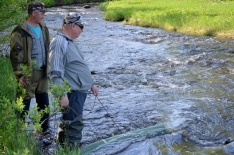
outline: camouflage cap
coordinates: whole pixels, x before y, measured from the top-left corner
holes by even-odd
[[[78,13],[72,12],[70,13],[69,13],[66,15],[65,15],[64,19],[63,24],[71,24],[72,23],[79,24],[83,25],[81,19],[81,17]]]
[[[28,6],[28,12],[31,12],[37,10],[41,12],[46,12],[46,10],[45,5],[41,2],[31,2]]]

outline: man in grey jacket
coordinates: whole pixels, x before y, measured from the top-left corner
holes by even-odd
[[[80,34],[83,30],[83,25],[80,18],[82,18],[76,13],[70,13],[65,16],[63,22],[62,29],[53,39],[50,45],[49,62],[49,70],[48,74],[52,83],[62,86],[64,80],[66,79],[68,84],[71,88],[71,93],[67,93],[67,95],[61,97],[60,102],[60,106],[65,107],[64,111],[68,111],[67,113],[63,113],[63,117],[65,128],[65,142],[70,146],[79,145],[82,137],[82,130],[83,128],[82,115],[84,103],[88,92],[91,88],[91,90],[96,97],[98,94],[98,88],[94,84],[92,79],[91,72],[88,66],[84,60],[83,53],[79,49],[77,45],[73,40],[79,37]]]

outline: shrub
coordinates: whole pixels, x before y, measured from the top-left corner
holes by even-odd
[[[37,147],[37,142],[31,134],[26,135],[26,129],[27,125],[20,119],[18,115],[22,111],[23,107],[22,98],[19,98],[16,102],[15,100],[17,84],[16,79],[13,73],[9,58],[1,57],[0,55],[0,63],[1,71],[0,69],[1,74],[0,79],[1,83],[0,84],[0,120],[0,154],[12,155],[13,154],[22,154],[26,155],[31,154],[40,154],[40,152],[38,148]]]

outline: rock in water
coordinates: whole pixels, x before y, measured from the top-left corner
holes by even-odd
[[[92,7],[89,5],[85,5],[84,8],[87,9]]]

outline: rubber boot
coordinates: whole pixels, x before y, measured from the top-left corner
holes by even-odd
[[[59,126],[58,131],[58,135],[57,139],[59,143],[62,147],[64,147],[65,141],[65,125],[63,120],[62,120]]]
[[[45,109],[45,107],[49,105],[49,100],[48,93],[44,92],[45,93],[35,94],[36,100],[36,101],[38,105],[39,110],[41,110]],[[44,122],[41,127],[42,127],[42,131],[45,132],[48,128],[49,123],[48,125],[49,114],[44,114],[41,119],[41,122],[45,121]]]
[[[82,132],[84,125],[82,120],[82,116],[80,116],[76,117],[73,121],[64,120],[65,124],[65,130],[66,142],[70,148],[73,147],[79,147],[81,142],[82,136]]]

